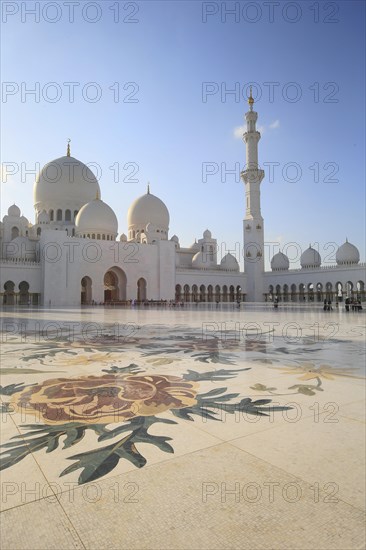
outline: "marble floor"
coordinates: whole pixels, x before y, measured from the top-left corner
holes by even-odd
[[[281,308],[206,305],[181,308],[154,308],[2,309],[1,407],[1,549],[235,549],[348,550],[365,549],[365,312],[325,311],[319,306]]]

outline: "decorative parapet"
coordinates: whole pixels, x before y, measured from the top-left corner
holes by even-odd
[[[25,259],[13,258],[9,258],[11,259],[0,259],[0,265],[10,265],[21,266],[30,267],[35,266],[33,267],[38,267],[42,264],[38,261],[32,261]]]
[[[311,268],[284,269],[278,269],[264,272],[264,275],[273,275],[273,273],[282,273],[286,274],[297,273],[313,272],[315,273],[319,271],[334,270],[355,269],[362,268],[366,268],[366,263],[360,263],[356,264],[348,264],[336,265],[322,266]]]

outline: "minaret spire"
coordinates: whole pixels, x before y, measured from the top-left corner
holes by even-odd
[[[250,86],[250,94],[248,100],[248,102],[249,106],[251,112],[253,109],[254,100],[252,96],[252,86]]]
[[[147,194],[150,194],[150,182],[148,182],[147,187]]]
[[[256,130],[256,125],[258,114],[253,110],[254,100],[252,94],[252,87],[250,87],[250,93],[248,98],[249,110],[245,115],[247,128],[243,136],[243,140],[246,145],[246,164],[244,169],[241,173],[241,177],[245,185],[245,196],[246,206],[244,224],[244,268],[247,278],[247,300],[255,302],[263,300],[264,247],[264,236],[263,219],[261,214],[260,191],[260,184],[264,177],[264,171],[259,167],[258,158],[258,143],[261,137],[260,132]]]
[[[70,154],[70,144],[71,140],[69,137],[67,147],[67,155],[68,157],[72,156]]]

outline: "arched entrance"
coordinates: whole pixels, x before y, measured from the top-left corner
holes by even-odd
[[[354,291],[354,286],[352,282],[351,281],[347,281],[346,286],[346,294],[348,298],[353,299],[354,297],[353,293]]]
[[[188,284],[184,285],[184,300],[185,302],[189,302],[190,300],[190,288]]]
[[[206,289],[205,285],[201,285],[200,288],[200,300],[201,302],[205,302],[206,300]]]
[[[296,301],[297,295],[297,288],[295,284],[292,284],[291,287],[291,301]]]
[[[81,283],[81,304],[90,304],[92,301],[92,281],[90,277],[86,276],[82,278]]]
[[[104,302],[119,301],[126,301],[126,293],[127,279],[126,275],[123,270],[116,266],[106,272],[104,279]]]
[[[332,283],[328,282],[327,281],[325,288],[325,299],[328,301],[332,301],[333,297],[333,292]],[[337,302],[338,301],[338,297],[336,297]]]
[[[15,286],[14,282],[10,281],[7,281],[4,285],[4,290],[5,290],[3,298],[3,304],[6,305],[14,305],[15,303],[15,294],[14,290]]]
[[[140,278],[137,282],[137,300],[140,302],[142,302],[146,300],[147,298],[147,283],[145,279],[144,278]]]
[[[209,285],[207,289],[207,296],[208,302],[213,302],[213,286],[211,285]]]
[[[28,305],[30,302],[29,285],[26,281],[22,281],[19,285],[19,305]]]
[[[316,288],[317,297],[317,301],[320,302],[323,300],[323,287],[322,283],[317,283]]]
[[[215,300],[216,302],[220,302],[221,296],[221,290],[219,285],[216,285],[215,290]]]
[[[357,293],[357,299],[363,301],[365,300],[365,284],[362,280],[358,281],[356,285]]]
[[[19,228],[15,226],[13,228],[12,226],[11,233],[11,240],[12,240],[18,237],[19,235]]]
[[[341,302],[343,301],[343,286],[341,282],[337,282],[335,286],[336,290],[337,296],[338,301]]]

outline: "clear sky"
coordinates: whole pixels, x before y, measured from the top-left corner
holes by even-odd
[[[133,2],[113,1],[91,2],[2,2],[2,165],[2,216],[15,201],[24,215],[34,222],[32,194],[34,175],[24,172],[65,154],[67,139],[72,138],[71,154],[85,163],[97,163],[103,200],[113,207],[119,220],[119,231],[127,233],[126,217],[129,204],[145,191],[148,180],[153,193],[165,202],[171,215],[170,236],[177,233],[182,246],[188,246],[209,227],[222,250],[235,250],[243,240],[244,186],[237,176],[245,164],[245,148],[241,138],[248,86],[252,82],[262,139],[259,144],[259,161],[266,174],[261,186],[265,239],[282,247],[293,241],[304,249],[311,243],[318,247],[323,259],[332,252],[327,243],[343,244],[346,237],[359,248],[364,262],[365,204],[365,2],[351,0],[334,2],[203,2],[195,1]]]

